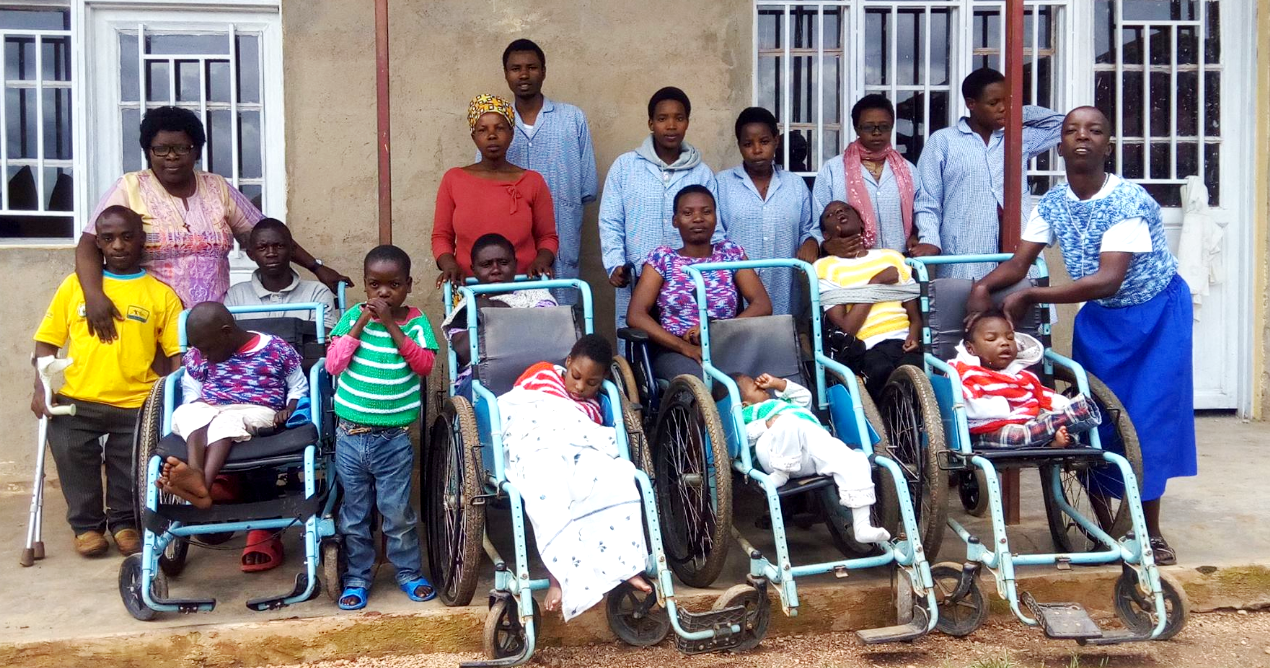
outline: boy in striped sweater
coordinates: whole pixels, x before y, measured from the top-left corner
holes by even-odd
[[[868,456],[851,448],[831,434],[810,410],[812,399],[810,391],[799,384],[764,373],[756,378],[741,374],[733,375],[743,404],[742,418],[746,426],[746,437],[760,466],[778,488],[790,479],[818,475],[831,475],[837,485],[841,504],[851,509],[855,539],[861,543],[880,543],[890,539],[888,531],[872,525],[871,509],[876,499]],[[776,391],[776,397],[769,395],[772,390]]]
[[[364,261],[364,279],[367,301],[351,307],[334,327],[325,369],[338,379],[334,401],[338,424],[336,438],[336,469],[343,492],[338,528],[345,541],[348,562],[339,607],[345,610],[364,609],[372,582],[375,554],[370,523],[372,507],[381,513],[387,556],[395,567],[397,584],[413,602],[432,599],[436,593],[421,571],[420,542],[416,529],[418,519],[410,501],[414,451],[407,427],[419,420],[423,381],[432,371],[437,346],[430,323],[420,310],[403,304],[412,287],[410,257],[398,247],[383,244],[369,251]]]
[[[1040,362],[1043,354],[1042,344],[1032,336],[1015,332],[1005,313],[995,308],[971,316],[965,327],[964,339],[951,363],[960,376],[971,437],[976,447],[1017,448],[1045,446],[1065,447],[1071,444],[1073,436],[1096,428],[1102,420],[1096,404],[1079,394],[1070,399],[1047,388],[1026,368]]]

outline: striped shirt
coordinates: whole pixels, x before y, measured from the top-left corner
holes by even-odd
[[[878,223],[877,248],[888,248],[903,253],[907,247],[898,182],[888,162],[884,161],[881,179],[875,179],[872,173],[858,165],[854,168],[862,170],[864,183]],[[844,158],[840,155],[824,163],[816,177],[812,191],[812,210],[813,220],[818,222],[825,208],[831,201],[840,201],[855,205],[861,204],[850,202],[846,190],[845,167]],[[925,222],[915,215],[914,225],[919,235],[919,240],[925,242],[938,238],[938,230],[934,222],[928,218]],[[909,171],[913,181],[915,197],[921,190],[921,179],[916,167],[909,162]],[[932,229],[922,230],[921,224],[927,224]]]
[[[403,427],[418,420],[421,406],[421,377],[412,370],[383,324],[372,319],[365,324],[358,345],[346,367],[340,374],[334,401],[337,416],[355,423],[379,427]],[[421,347],[434,352],[438,347],[426,316],[416,309],[411,309],[409,319],[400,325],[403,333]],[[332,331],[332,338],[346,336],[361,316],[363,304],[348,309]]]
[[[1008,424],[1021,424],[1038,417],[1042,409],[1052,408],[1052,391],[1045,388],[1034,374],[1024,369],[1013,373],[1006,371],[996,371],[956,360],[951,363],[960,377],[969,415],[969,431],[973,434],[991,433]],[[993,405],[1000,405],[1000,412],[992,410]],[[993,404],[993,397],[999,400]]]
[[[889,249],[873,249],[860,258],[846,258],[831,256],[819,259],[814,265],[819,281],[819,288],[822,294],[829,290],[865,286],[875,275],[893,266],[899,274],[899,285],[913,284],[911,272],[900,253]],[[855,336],[864,343],[867,348],[872,348],[879,342],[894,339],[903,340],[907,338],[910,322],[901,301],[874,303],[863,325]],[[833,305],[826,305],[822,307],[827,312]]]
[[[595,399],[579,400],[570,394],[564,384],[563,375],[567,370],[563,367],[544,361],[531,366],[518,378],[513,387],[526,390],[543,392],[558,398],[569,400],[590,419],[598,424],[603,424],[603,417],[600,405]]]

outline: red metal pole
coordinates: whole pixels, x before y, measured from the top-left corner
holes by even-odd
[[[378,212],[379,244],[392,244],[391,146],[390,125],[389,62],[388,0],[375,0],[376,42],[376,92],[378,167]]]
[[[1006,31],[1004,59],[1008,98],[1004,143],[1005,152],[1004,167],[1004,200],[999,241],[1001,251],[1011,253],[1017,249],[1021,236],[1021,214],[1022,182],[1019,177],[1023,167],[1022,127],[1023,89],[1024,0],[1007,0],[1005,9]],[[1008,469],[1003,473],[1002,492],[1006,523],[1012,525],[1020,523],[1020,483],[1018,469]]]

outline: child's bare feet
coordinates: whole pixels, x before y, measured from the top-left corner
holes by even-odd
[[[1068,447],[1071,443],[1072,439],[1066,427],[1060,427],[1056,433],[1051,447],[1060,448]]]
[[[543,606],[547,612],[555,612],[561,610],[562,598],[562,590],[559,583],[554,576],[549,576],[549,587],[545,596]]]
[[[197,508],[204,509],[211,507],[213,503],[208,491],[202,471],[192,468],[174,457],[169,457],[165,463],[161,478],[157,482],[165,491],[188,501]]]
[[[652,593],[653,589],[647,580],[641,574],[637,574],[628,579],[627,578],[627,583],[637,590],[646,593]]]

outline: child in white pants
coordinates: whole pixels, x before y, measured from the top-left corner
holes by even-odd
[[[778,488],[790,479],[818,475],[831,475],[837,485],[841,503],[852,510],[854,538],[861,543],[877,543],[889,540],[889,532],[871,524],[870,510],[876,499],[869,460],[864,453],[853,449],[830,434],[811,411],[811,393],[799,384],[763,373],[756,379],[742,373],[732,376],[737,384],[743,405],[742,417],[746,425],[747,438],[760,466]],[[777,391],[774,399],[769,390]]]

